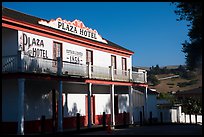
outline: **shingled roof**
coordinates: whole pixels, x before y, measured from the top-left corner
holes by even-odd
[[[10,17],[10,18],[21,21],[25,22],[39,26],[40,26],[42,25],[38,24],[38,21],[42,20],[47,21],[48,21],[48,20],[41,18],[40,18],[26,14],[22,13],[18,11],[13,10],[8,8],[2,7],[2,16]],[[111,47],[113,47],[117,49],[120,49],[125,50],[129,52],[134,52],[130,50],[129,50],[110,41],[104,38],[102,39],[105,39],[108,43],[107,45]],[[88,40],[98,43],[102,43],[100,42],[89,39]],[[78,37],[85,38],[83,37],[72,34],[69,35],[75,35],[73,36]],[[49,28],[51,27],[43,26],[48,28],[51,29],[55,29],[53,28]],[[61,32],[64,33],[66,35],[67,33],[65,32]],[[57,31],[59,31],[58,29]]]

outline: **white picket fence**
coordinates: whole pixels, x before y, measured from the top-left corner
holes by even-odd
[[[196,117],[195,115],[191,115],[183,113],[181,113],[181,108],[179,107],[176,109],[170,109],[171,117],[171,122],[176,123],[196,123]],[[198,124],[202,124],[202,115],[197,115],[197,122]]]
[[[181,113],[180,122],[183,123],[190,123],[190,116],[191,118],[191,123],[196,123],[196,116],[195,115],[191,115],[183,113]],[[202,124],[202,115],[197,115],[197,122],[198,124]]]
[[[178,107],[170,109],[158,109],[158,114],[157,119],[158,117],[158,122],[161,122],[160,114],[161,112],[163,116],[162,116],[164,124],[165,123],[170,123],[168,122],[173,123],[196,123],[196,117],[195,115],[191,115],[187,114],[181,112],[181,106]],[[202,126],[202,115],[197,115],[197,124],[201,124]]]

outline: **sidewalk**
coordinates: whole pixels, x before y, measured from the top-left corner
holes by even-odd
[[[103,131],[105,131],[107,127],[106,125],[105,129],[102,125],[92,125],[92,126],[91,128],[85,127],[80,127],[80,128],[78,131],[77,128],[65,129],[64,128],[63,132],[54,132],[56,133],[51,132],[39,133],[29,134],[25,134],[28,135],[43,135],[41,134],[46,135],[51,135],[55,134],[55,135],[70,134],[80,134],[88,132]]]
[[[82,133],[77,134],[80,135],[202,135],[202,125],[190,124],[159,124],[155,125],[146,125],[142,126],[136,125],[138,126],[132,126],[128,128],[117,128],[109,132],[103,130],[103,131],[90,132]]]
[[[59,135],[202,135],[202,125],[196,124],[187,124],[179,123],[181,124],[175,123],[166,123],[162,124],[158,124],[146,125],[139,126],[141,125],[128,125],[125,127],[124,125],[120,125],[110,129],[109,130],[107,125],[105,128],[101,125],[92,125],[92,127],[91,128],[85,127],[81,127],[80,130],[74,129],[67,129],[62,132],[50,133],[44,133],[44,135],[54,135],[52,134]],[[36,134],[34,135],[39,135],[40,133]]]

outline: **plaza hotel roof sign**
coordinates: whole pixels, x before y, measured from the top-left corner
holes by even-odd
[[[39,24],[43,25],[60,30],[69,33],[80,36],[97,41],[104,43],[108,44],[107,43],[107,41],[102,38],[98,33],[96,30],[92,30],[92,29],[85,26],[82,21],[78,20],[77,19],[71,22],[66,20],[62,20],[61,18],[56,18],[58,19],[54,20],[53,19],[48,22],[43,20],[38,21]]]

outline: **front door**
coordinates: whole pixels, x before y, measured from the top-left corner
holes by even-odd
[[[93,95],[91,95],[91,117],[92,123],[96,124],[95,123],[95,96]],[[88,97],[86,94],[85,99],[86,114],[87,123],[88,125]]]

